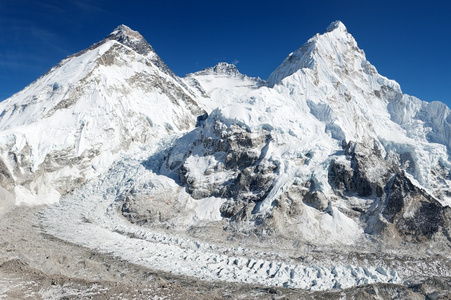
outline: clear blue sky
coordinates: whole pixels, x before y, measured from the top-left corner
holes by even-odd
[[[242,73],[266,79],[288,54],[298,48],[312,36],[318,32],[322,33],[332,20],[341,20],[366,54],[369,61],[374,64],[380,73],[399,82],[404,92],[428,101],[440,100],[451,106],[451,29],[451,1],[427,1],[331,0],[299,1],[289,0],[257,1],[213,0],[207,1],[169,0],[127,1],[105,0],[92,1],[86,0],[0,0],[0,101],[17,92],[37,78],[65,57],[81,50],[102,39],[118,25],[125,24],[141,33],[173,71],[180,76],[214,65],[219,61],[234,62]]]

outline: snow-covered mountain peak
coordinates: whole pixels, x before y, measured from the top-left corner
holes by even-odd
[[[244,101],[248,98],[248,94],[252,91],[257,89],[265,84],[265,82],[259,78],[250,77],[239,72],[239,71],[235,65],[224,62],[221,62],[216,65],[193,73],[187,74],[184,78],[184,82],[199,94],[198,102],[208,113],[215,109],[233,103]]]
[[[138,32],[131,29],[131,28],[124,24],[120,24],[122,25],[117,26],[111,34],[120,34],[131,35],[135,35],[137,34],[142,37]]]
[[[317,34],[311,38],[297,50],[291,53],[273,73],[269,77],[267,81],[271,85],[275,85],[285,78],[291,75],[301,69],[309,69],[313,70],[322,69],[330,73],[342,70],[345,68],[360,68],[362,64],[366,66],[366,58],[364,52],[358,48],[357,43],[351,34],[349,34],[344,24],[340,21],[336,21],[331,23],[323,34]],[[375,71],[374,67],[370,68]]]
[[[270,86],[278,85],[284,79],[301,70],[305,73],[307,72],[314,76],[313,81],[318,82],[319,77],[324,76],[335,82],[342,81],[344,77],[353,77],[357,73],[361,73],[358,77],[362,76],[366,77],[378,74],[376,68],[367,61],[364,51],[359,48],[355,39],[347,30],[344,24],[338,20],[329,25],[323,34],[317,34],[311,38],[301,47],[297,50],[289,54],[287,58],[283,61],[269,77],[267,81]]]
[[[122,24],[115,28],[105,39],[98,43],[91,46],[88,50],[94,49],[108,41],[116,41],[120,43],[125,46],[130,48],[138,54],[145,56],[147,60],[148,59],[161,71],[165,73],[169,76],[184,88],[187,88],[180,78],[174,74],[158,55],[153,48],[141,34],[137,31],[133,30],[129,27]]]
[[[335,30],[338,30],[343,32],[347,32],[347,28],[346,27],[341,21],[338,20],[333,22],[327,27],[325,32],[331,32]]]
[[[135,51],[140,54],[145,55],[149,54],[150,52],[154,52],[153,48],[150,45],[141,34],[137,31],[133,30],[124,24],[120,25],[104,39],[107,40],[115,40],[126,46],[130,47]]]
[[[236,77],[238,76],[242,76],[244,75],[240,73],[237,68],[234,64],[230,64],[226,62],[219,62],[218,64],[212,67],[206,68],[200,71],[194,73],[194,75],[224,75]]]
[[[122,24],[103,40],[82,51],[65,59],[22,91],[0,103],[0,171],[8,175],[8,185],[0,185],[16,203],[47,203],[57,201],[59,197],[74,187],[104,172],[119,155],[141,145],[171,134],[185,131],[195,126],[195,116],[203,113],[194,99],[195,95],[163,62],[139,33]],[[21,161],[11,159],[11,155],[28,157]],[[24,186],[23,182],[34,182],[30,185]]]

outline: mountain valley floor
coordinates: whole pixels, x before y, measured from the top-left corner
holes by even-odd
[[[44,233],[39,223],[39,215],[44,207],[33,207],[19,206],[4,214],[0,219],[0,298],[11,299],[256,299],[411,299],[449,299],[447,292],[451,283],[450,278],[423,278],[409,284],[387,284],[381,283],[365,285],[343,290],[313,291],[221,282],[208,282],[152,270],[123,260],[110,254],[102,253],[64,241]],[[319,252],[319,257],[328,254]],[[417,263],[435,263],[423,261]]]

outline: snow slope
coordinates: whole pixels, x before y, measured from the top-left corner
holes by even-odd
[[[34,204],[55,202],[63,194],[93,177],[105,172],[120,153],[141,144],[156,141],[166,134],[188,130],[193,127],[195,115],[203,113],[193,99],[194,94],[186,85],[169,70],[140,34],[122,25],[103,40],[88,49],[67,58],[19,93],[0,103],[0,133],[1,165],[5,180],[8,184],[3,184],[2,192],[10,194],[16,202]]]
[[[222,62],[216,65],[216,66],[186,75],[183,79],[191,88],[199,94],[198,101],[209,113],[214,109],[218,107],[241,102],[246,101],[249,93],[253,90],[257,89],[266,83],[259,78],[249,77],[240,73],[235,65]]]

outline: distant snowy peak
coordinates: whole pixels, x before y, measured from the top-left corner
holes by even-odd
[[[295,73],[301,69],[307,68],[314,70],[319,67],[325,69],[329,72],[333,73],[338,72],[346,72],[346,69],[352,68],[353,69],[365,68],[368,73],[377,73],[376,69],[367,61],[364,52],[358,47],[357,43],[351,34],[349,34],[344,24],[340,21],[335,21],[330,24],[322,35],[318,34],[311,38],[302,46],[297,50],[291,53],[276,69],[269,77],[267,81],[272,86],[279,83],[285,78]]]
[[[266,82],[258,77],[251,77],[241,73],[236,66],[236,65],[225,62],[219,62],[217,65],[192,73],[185,75],[185,80],[190,81],[197,79],[202,81],[206,80],[210,81],[214,78],[218,79],[222,79],[227,78],[231,80],[238,80],[241,86],[243,79],[248,85],[250,81],[253,82],[259,86],[263,85]],[[224,82],[221,83],[217,82],[219,84],[224,84]],[[205,79],[200,79],[203,77]]]
[[[183,79],[189,87],[190,87],[199,95],[198,100],[199,105],[209,112],[219,107],[233,103],[239,102],[247,99],[250,92],[257,89],[265,84],[265,82],[259,78],[250,77],[239,72],[235,65],[224,62],[221,62],[214,66],[194,73],[187,74]]]
[[[234,64],[230,64],[226,62],[219,62],[218,64],[212,67],[206,68],[200,71],[186,75],[188,76],[193,75],[197,76],[208,75],[223,75],[235,77],[243,77],[244,75],[239,72],[237,68]]]

